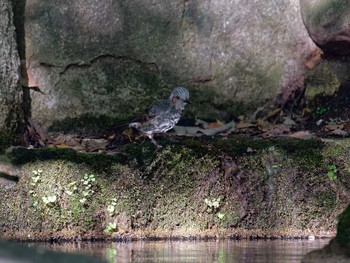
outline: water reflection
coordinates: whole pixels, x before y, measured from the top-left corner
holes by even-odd
[[[329,240],[324,239],[320,240],[260,240],[254,241],[244,240],[238,241],[230,240],[215,242],[217,241],[147,241],[125,242],[102,242],[90,243],[86,242],[78,243],[48,244],[39,245],[56,251],[82,253],[93,255],[106,260],[110,263],[139,262],[213,262],[221,263],[230,262],[252,262],[287,263],[300,262],[301,258],[309,251],[320,248],[327,244]]]

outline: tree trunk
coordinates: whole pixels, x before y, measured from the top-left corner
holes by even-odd
[[[20,64],[15,35],[15,30],[13,18],[13,10],[11,0],[1,0],[0,3],[0,135],[5,134],[14,135],[18,127],[19,119],[21,115],[21,89],[19,83],[19,66]]]

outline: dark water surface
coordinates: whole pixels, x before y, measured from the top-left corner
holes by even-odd
[[[123,242],[88,242],[74,243],[52,244],[30,244],[27,246],[41,246],[51,249],[55,251],[81,253],[95,256],[105,260],[110,263],[121,262],[215,262],[219,263],[230,262],[250,262],[289,263],[300,262],[303,256],[310,251],[316,249],[320,248],[328,244],[329,239],[318,239],[314,240],[261,240],[251,241],[247,240],[203,241],[145,241]]]

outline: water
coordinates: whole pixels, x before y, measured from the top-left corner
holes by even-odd
[[[56,251],[82,253],[95,256],[105,260],[110,263],[138,262],[142,263],[147,262],[201,262],[224,263],[231,262],[284,263],[289,263],[300,262],[303,256],[310,251],[316,249],[320,248],[328,244],[329,239],[318,239],[314,240],[261,240],[251,241],[247,240],[205,241],[145,241],[123,242],[88,242],[74,243],[52,244],[43,244],[39,245]]]
[[[219,262],[266,262],[287,263],[300,262],[301,258],[309,251],[320,248],[327,244],[329,240],[324,239],[320,240],[265,240],[250,241],[246,240],[236,241],[231,240],[215,242],[217,241],[150,241],[124,242],[96,242],[92,243],[88,242],[55,244],[43,244],[39,245],[53,250],[63,252],[71,252],[89,254],[106,260],[110,263],[123,262]]]

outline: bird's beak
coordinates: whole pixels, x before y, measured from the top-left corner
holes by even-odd
[[[188,100],[186,100],[184,101],[188,104],[190,104],[192,103]]]

